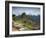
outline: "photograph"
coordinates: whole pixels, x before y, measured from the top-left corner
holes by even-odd
[[[45,31],[44,33],[44,22],[45,24],[44,19],[44,9],[45,11],[44,7],[44,3],[40,3],[32,2],[24,2],[10,1],[5,1],[5,36],[7,37],[11,37],[15,36],[13,37],[20,36],[26,36],[39,35],[44,35]]]
[[[12,31],[25,31],[36,30],[40,30],[40,8],[30,7],[12,7]]]

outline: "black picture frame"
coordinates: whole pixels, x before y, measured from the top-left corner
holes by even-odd
[[[44,35],[45,33],[45,4],[43,3],[31,2],[25,2],[13,1],[5,1],[5,37],[13,37],[24,36],[31,36],[40,35]],[[24,34],[12,35],[9,34],[9,3],[13,3],[16,4],[14,3],[23,4],[28,4],[39,5],[43,5],[43,33],[39,33],[29,34]]]

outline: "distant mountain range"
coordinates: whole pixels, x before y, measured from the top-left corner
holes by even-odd
[[[36,15],[30,15],[32,16],[28,15],[27,14],[26,20],[28,17],[28,20],[37,21],[35,22],[40,22],[40,15],[34,16]],[[21,17],[20,15],[15,17],[18,19],[22,18]]]
[[[34,15],[32,16],[31,17],[32,21],[35,21],[40,22],[40,15],[36,16]]]

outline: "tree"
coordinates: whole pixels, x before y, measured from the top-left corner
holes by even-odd
[[[12,16],[15,17],[14,13]]]
[[[26,16],[26,13],[24,11],[21,16],[22,18]]]
[[[17,16],[13,14],[12,17],[15,22],[16,17]]]

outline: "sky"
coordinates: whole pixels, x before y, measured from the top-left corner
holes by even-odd
[[[28,7],[12,7],[12,14],[15,14],[16,16],[20,15],[24,12],[28,15],[37,15],[35,16],[40,15],[40,8]]]

